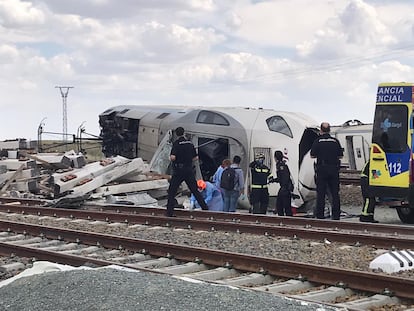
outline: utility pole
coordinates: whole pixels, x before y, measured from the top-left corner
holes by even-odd
[[[44,123],[43,121],[46,120],[46,117],[42,119],[38,127],[38,143],[37,150],[39,153],[43,152],[42,139],[43,128],[45,124]]]
[[[59,88],[62,97],[63,103],[63,141],[67,141],[67,98],[69,91],[69,89],[74,88],[73,86],[55,86],[55,88]]]

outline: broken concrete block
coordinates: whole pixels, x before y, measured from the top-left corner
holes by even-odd
[[[103,171],[99,176],[95,176],[97,172],[93,173],[91,178],[86,179],[75,187],[73,189],[73,194],[84,195],[110,182],[115,180],[128,173],[139,168],[143,162],[141,158],[136,158],[131,160],[118,156],[112,159],[115,159],[119,162],[110,163],[106,163],[101,161],[100,164],[111,169]]]
[[[138,194],[129,194],[125,196],[119,196],[109,195],[106,199],[106,203],[111,204],[115,204],[132,205],[136,206],[145,205],[158,206],[157,204],[157,200],[153,198],[149,195],[146,193],[142,193]]]
[[[7,171],[7,166],[5,165],[0,165],[0,174],[6,173],[8,170]]]
[[[0,184],[1,184],[8,180],[13,176],[15,181],[16,180],[21,181],[21,180],[34,178],[40,174],[40,172],[38,168],[35,168],[31,169],[25,169],[15,174],[16,171],[7,171],[6,173],[2,174],[0,174]]]
[[[150,180],[137,182],[125,183],[114,185],[107,185],[100,187],[95,190],[96,193],[100,193],[104,196],[108,195],[126,193],[139,192],[146,191],[154,189],[162,189],[166,190],[169,186],[168,180],[164,179],[160,179],[158,180]]]
[[[18,170],[23,164],[23,169],[25,169],[36,168],[37,166],[36,161],[32,160],[27,160],[9,159],[4,159],[0,160],[0,165],[5,165],[7,168],[7,170]]]
[[[47,154],[35,154],[37,155],[33,155],[27,156],[35,160],[39,165],[42,164],[43,166],[57,168],[67,168],[71,167],[72,162],[70,158],[62,154],[63,155]]]
[[[72,170],[71,172],[61,173],[56,173],[52,175],[55,192],[56,197],[70,191],[80,191],[81,194],[87,193],[134,170],[138,170],[143,164],[142,159],[138,158],[132,160],[119,156],[117,156],[112,158],[104,159],[98,162],[94,162],[86,165],[82,168]]]
[[[74,168],[81,168],[85,166],[86,164],[86,160],[84,156],[82,155],[83,156],[78,156],[71,158],[72,164],[70,165]]]
[[[30,180],[28,181],[12,182],[9,186],[9,190],[13,190],[21,192],[30,192],[35,193],[39,191],[38,183],[37,180]]]
[[[113,162],[108,165],[109,162],[94,162],[86,165],[82,168],[74,169],[69,172],[60,173],[56,173],[52,174],[52,182],[54,186],[54,191],[57,196],[71,190],[78,185],[82,184],[93,179],[94,177],[113,169],[117,163],[125,163],[131,160],[121,157],[114,157],[116,158],[111,158]]]

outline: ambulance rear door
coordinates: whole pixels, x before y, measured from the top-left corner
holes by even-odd
[[[409,167],[411,152],[408,143],[408,107],[404,104],[393,104],[377,104],[375,112],[375,117],[373,127],[373,133],[371,150],[370,155],[370,174],[369,178],[370,186],[401,188],[409,188]]]

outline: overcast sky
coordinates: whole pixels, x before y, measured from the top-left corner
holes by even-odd
[[[301,111],[319,123],[325,120],[337,125],[351,119],[358,119],[367,123],[372,123],[377,83],[382,82],[399,81],[414,82],[414,0],[404,0],[183,0],[0,0],[0,111],[1,117],[0,140],[19,138],[36,139],[39,123],[44,122],[44,131],[61,133],[63,129],[62,96],[56,86],[73,86],[67,96],[67,121],[68,133],[75,133],[82,122],[88,133],[99,134],[98,115],[110,107],[127,104],[261,107],[289,111]]]

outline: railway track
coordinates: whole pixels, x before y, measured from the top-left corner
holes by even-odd
[[[88,263],[100,266],[115,264],[134,269],[184,276],[204,281],[250,288],[255,290],[286,295],[298,299],[326,303],[333,306],[350,308],[386,304],[396,304],[409,303],[405,299],[414,299],[414,279],[409,279],[359,271],[351,271],[344,269],[230,252],[137,239],[118,236],[15,222],[0,221],[0,254],[4,255],[13,254],[27,258],[33,258],[78,266]]]
[[[340,170],[340,183],[343,185],[359,185],[360,183],[360,179],[361,171],[355,170]]]
[[[397,248],[410,249],[414,244],[414,226],[371,224],[363,226],[359,223],[332,221],[295,217],[282,217],[236,213],[220,213],[192,210],[177,210],[176,214],[178,217],[164,217],[165,208],[131,208],[124,206],[109,206],[101,210],[79,210],[4,204],[0,204],[0,211],[6,214],[45,216],[55,218],[65,218],[69,220],[80,219],[91,221],[100,221],[106,223],[122,223],[132,225],[158,226],[209,231],[221,231],[270,236],[282,236],[302,239],[325,240],[346,243],[351,245],[362,244],[392,249]]]
[[[145,228],[153,231],[161,228],[179,232],[192,232],[193,237],[200,232],[232,232],[239,235],[252,234],[261,237],[282,236],[291,241],[310,239],[322,245],[324,241],[345,243],[351,247],[349,251],[354,250],[361,245],[385,249],[411,248],[414,244],[414,227],[400,225],[366,224],[321,220],[297,217],[282,217],[233,213],[216,213],[201,211],[176,210],[177,218],[164,218],[165,208],[132,208],[128,206],[112,205],[99,206],[90,204],[83,209],[57,209],[44,206],[48,202],[33,200],[18,200],[11,198],[2,198],[0,206],[0,218],[18,219],[33,224],[19,224],[15,221],[0,221],[0,230],[4,230],[8,235],[23,235],[24,240],[39,238],[74,246],[85,245],[82,249],[91,250],[91,254],[83,256],[62,253],[70,257],[62,258],[61,252],[52,254],[45,252],[35,255],[40,249],[24,249],[22,245],[10,246],[9,242],[0,242],[4,248],[1,254],[12,254],[74,265],[81,265],[86,262],[102,265],[116,263],[129,265],[128,259],[116,260],[108,256],[99,257],[95,251],[96,247],[106,249],[101,253],[112,254],[116,257],[138,256],[141,262],[144,254],[149,262],[140,264],[140,268],[175,274],[171,271],[182,271],[181,267],[206,265],[206,272],[198,271],[197,273],[219,276],[208,281],[237,285],[240,279],[240,286],[252,287],[271,292],[278,292],[278,288],[292,296],[306,300],[332,303],[332,299],[338,303],[349,300],[368,305],[401,304],[406,299],[414,299],[413,294],[401,292],[400,285],[394,285],[388,275],[345,269],[339,269],[353,273],[347,276],[335,268],[326,272],[333,279],[326,281],[319,276],[326,270],[321,264],[313,265],[295,260],[278,260],[271,257],[246,255],[242,257],[232,257],[231,252],[206,249],[196,255],[180,245],[170,248],[171,243],[161,243],[149,244],[141,239],[109,236],[110,242],[105,242],[104,234],[86,232],[90,237],[83,235],[75,237],[72,229],[50,228],[42,223],[52,222],[55,227],[63,227],[63,223],[83,223],[83,228],[93,231],[98,223],[105,227],[126,227],[133,230],[141,230]],[[405,284],[405,290],[414,294],[413,277],[392,277]],[[161,261],[171,263],[166,267],[145,267],[152,261],[157,264]],[[362,286],[352,286],[352,278],[359,279],[362,274],[365,279]],[[262,280],[256,285],[248,283],[255,278]],[[350,302],[347,306],[352,309],[357,307]],[[379,284],[371,289],[369,284]],[[30,230],[25,226],[34,226]],[[211,253],[214,259],[208,259]]]

